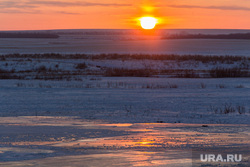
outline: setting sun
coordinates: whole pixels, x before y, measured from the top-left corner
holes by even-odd
[[[154,29],[157,23],[158,22],[156,18],[152,17],[143,17],[139,19],[140,21],[141,27],[144,29]]]

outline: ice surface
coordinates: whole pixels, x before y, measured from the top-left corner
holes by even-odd
[[[202,124],[184,124],[154,123],[113,124],[105,123],[99,120],[93,121],[85,120],[74,117],[52,117],[31,116],[27,117],[5,117],[0,118],[0,128],[4,128],[0,133],[1,138],[0,141],[0,166],[20,167],[29,166],[84,166],[88,167],[93,166],[140,166],[151,167],[168,166],[173,167],[192,166],[192,152],[196,152],[200,150],[213,150],[214,152],[227,151],[241,151],[244,157],[244,161],[236,164],[246,166],[250,155],[248,151],[249,141],[249,125],[235,125],[211,124],[207,127],[203,127]],[[11,134],[17,135],[15,137],[11,138]],[[64,129],[64,133],[60,130]]]

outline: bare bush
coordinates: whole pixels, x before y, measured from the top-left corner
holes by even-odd
[[[86,69],[87,67],[86,63],[84,62],[85,63],[81,63],[77,64],[75,68],[78,69]]]
[[[36,69],[37,72],[39,73],[43,72],[47,72],[48,70],[46,66],[44,65],[42,65],[37,68]]]
[[[210,106],[210,111],[214,112],[216,114],[233,114],[231,113],[245,114],[246,112],[246,110],[244,106],[238,105],[234,107],[234,106],[231,105],[233,104],[225,104],[224,107],[218,107]]]
[[[235,88],[244,88],[244,86],[242,85],[239,85],[235,86]]]
[[[200,87],[203,89],[207,88],[206,87],[206,84],[204,83],[200,83]]]
[[[216,87],[222,89],[222,88],[226,88],[227,87],[223,84],[220,84],[216,85]]]
[[[120,75],[120,77],[125,76],[130,77],[128,76],[133,77],[148,77],[153,75],[152,71],[144,69],[131,69],[115,68],[108,68],[105,72],[105,76],[115,76],[119,77]]]
[[[244,71],[240,68],[217,68],[219,67],[216,68],[209,71],[211,76],[211,77],[215,78],[219,78],[234,77],[247,77],[248,75],[249,74],[245,71]]]

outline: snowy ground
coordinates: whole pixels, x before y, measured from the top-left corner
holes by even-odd
[[[95,78],[91,77],[87,77],[80,81],[56,81],[26,80],[0,80],[1,99],[0,103],[1,107],[1,111],[0,116],[4,117],[9,116],[78,116],[84,119],[97,120],[104,120],[113,123],[155,123],[159,122],[170,123],[198,123],[215,124],[219,123],[226,124],[249,124],[250,110],[249,102],[250,96],[250,78],[204,79],[160,78],[115,77],[101,77]]]
[[[82,76],[99,76],[142,77],[160,77],[167,78],[165,77],[178,78],[213,78],[236,77],[250,77],[250,58],[241,56],[218,56],[188,55],[178,56],[180,55],[145,55],[131,54],[124,55],[120,54],[82,55],[73,54],[71,55],[55,54],[39,54],[21,55],[17,54],[7,55],[0,55],[0,79],[24,79],[29,80],[33,79],[48,80],[82,80]]]

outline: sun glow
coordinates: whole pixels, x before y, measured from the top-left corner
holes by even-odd
[[[139,19],[140,21],[141,27],[144,29],[149,29],[147,30],[151,29],[154,29],[156,25],[158,22],[158,20],[154,17],[143,17]]]

